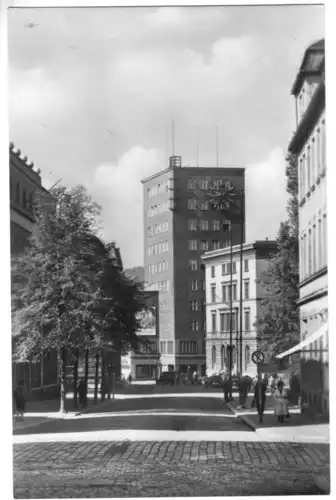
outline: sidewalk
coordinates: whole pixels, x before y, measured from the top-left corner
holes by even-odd
[[[269,438],[273,436],[278,440],[297,442],[308,442],[329,443],[329,423],[325,419],[319,418],[312,419],[309,415],[301,414],[299,408],[292,405],[289,406],[290,419],[286,419],[283,424],[278,422],[274,414],[274,403],[270,396],[268,396],[262,423],[259,423],[259,417],[256,409],[251,408],[252,399],[250,396],[247,401],[246,409],[237,409],[237,397],[234,402],[227,403],[228,408],[249,427],[252,429],[261,437]]]

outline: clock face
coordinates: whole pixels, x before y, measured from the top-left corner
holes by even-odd
[[[233,204],[235,203],[236,199],[235,189],[231,181],[226,181],[220,185],[214,181],[208,190],[209,202],[213,209],[220,211],[228,211]]]

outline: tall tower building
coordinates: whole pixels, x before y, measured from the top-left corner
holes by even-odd
[[[224,212],[212,210],[209,204],[207,193],[210,186],[230,181],[237,192],[244,190],[244,168],[182,167],[181,156],[172,156],[169,160],[169,167],[143,180],[144,208],[144,246],[145,281],[148,289],[159,290],[160,323],[159,328],[162,371],[176,370],[181,372],[196,371],[204,375],[206,368],[205,331],[205,274],[201,256],[204,252],[225,247],[230,244],[228,232],[224,230],[223,224],[228,218]],[[241,224],[232,223],[232,240],[234,245],[240,243],[241,233]],[[243,239],[245,243],[245,212],[242,215]]]

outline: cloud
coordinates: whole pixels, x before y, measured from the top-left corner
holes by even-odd
[[[94,191],[99,194],[99,198],[104,201],[104,210],[102,215],[104,223],[104,238],[109,241],[116,241],[121,248],[123,260],[126,267],[136,263],[141,265],[143,261],[143,188],[141,183],[142,179],[156,172],[160,171],[163,167],[163,152],[156,149],[146,149],[140,146],[135,146],[121,156],[116,164],[102,164],[95,168],[94,175]]]
[[[247,241],[269,238],[275,238],[281,221],[286,220],[287,216],[286,211],[286,207],[288,196],[286,192],[285,157],[281,147],[277,147],[268,155],[267,159],[259,163],[247,166],[246,171],[246,222],[247,232],[246,237]]]

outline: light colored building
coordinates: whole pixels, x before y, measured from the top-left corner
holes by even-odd
[[[295,132],[289,145],[289,151],[298,157],[299,204],[299,228],[300,298],[298,302],[300,309],[300,323],[301,343],[280,356],[285,357],[295,352],[301,352],[301,381],[304,401],[311,407],[319,411],[328,411],[329,392],[328,329],[328,278],[327,255],[327,198],[326,159],[325,82],[325,56],[324,39],[307,48],[298,74],[291,90],[295,98],[297,123]]]
[[[194,372],[205,373],[206,366],[205,351],[205,280],[204,267],[201,257],[204,251],[224,247],[229,237],[223,230],[223,224],[227,216],[222,213],[211,210],[206,195],[208,188],[212,182],[220,184],[229,180],[238,192],[244,189],[244,168],[182,167],[181,157],[174,156],[169,159],[169,167],[143,180],[144,210],[144,249],[145,283],[150,289],[159,291],[160,313],[160,348],[162,371]],[[240,242],[241,227],[240,222],[232,225],[232,237],[235,244]],[[245,234],[245,214],[243,214],[243,234]]]
[[[233,373],[238,373],[241,359],[242,359],[242,372],[256,375],[256,367],[251,358],[252,353],[258,348],[257,334],[254,324],[258,316],[260,301],[263,297],[262,274],[266,269],[271,255],[276,249],[276,241],[263,240],[244,244],[242,249],[243,255],[243,296],[242,300],[243,314],[242,343],[240,338],[240,244],[232,247],[232,341],[232,365]],[[205,263],[206,287],[206,363],[208,375],[224,370],[229,371],[230,360],[230,303],[231,281],[231,249],[228,247],[223,249],[207,252],[202,257]],[[242,345],[242,358],[240,358],[240,345]]]

